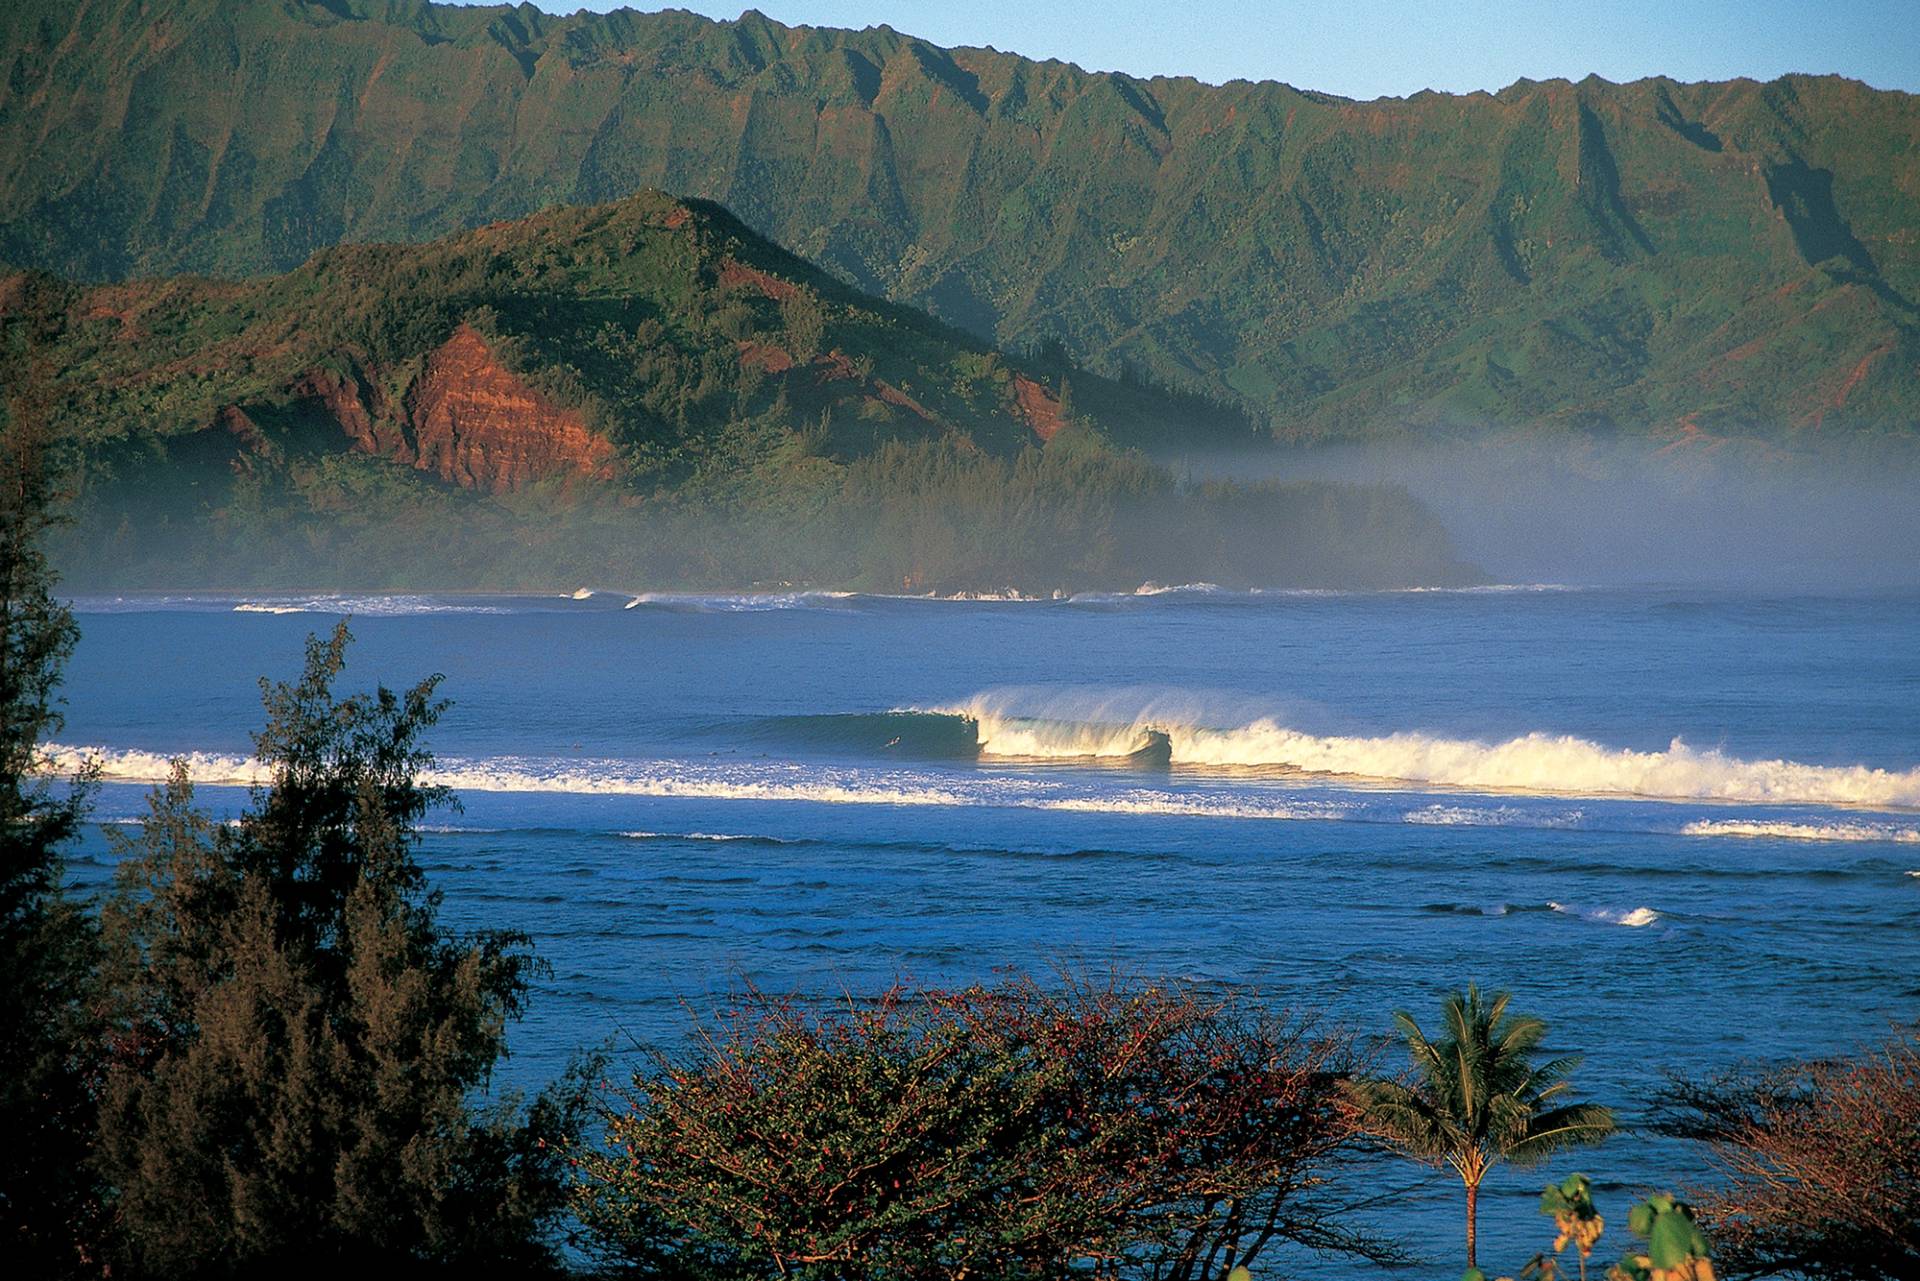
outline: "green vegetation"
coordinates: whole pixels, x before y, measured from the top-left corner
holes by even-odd
[[[100,1112],[99,1169],[113,1196],[108,1254],[136,1276],[258,1275],[262,1270],[362,1263],[512,1267],[528,1275],[557,1266],[549,1233],[562,1206],[567,1172],[560,1152],[585,1119],[581,1085],[565,1080],[524,1109],[514,1097],[485,1098],[508,1022],[522,1011],[534,962],[523,936],[497,931],[455,936],[436,922],[438,904],[413,857],[419,820],[445,796],[417,780],[430,758],[418,740],[443,709],[432,679],[404,692],[334,697],[349,638],[343,624],[328,641],[311,640],[304,673],[295,684],[262,683],[269,719],[255,745],[269,778],[236,824],[220,824],[196,808],[184,766],[155,796],[139,834],[121,838],[117,891],[103,907],[103,991],[111,1025],[97,1087]]]
[[[646,192],[608,206],[558,209],[418,247],[346,247],[324,251],[289,276],[231,284],[186,280],[86,289],[23,273],[0,287],[0,326],[58,371],[49,412],[58,431],[86,453],[74,523],[56,549],[71,581],[93,586],[284,585],[539,587],[573,584],[718,587],[799,582],[909,591],[1138,585],[1145,580],[1360,586],[1471,581],[1431,517],[1403,491],[1312,483],[1186,486],[1134,447],[1247,447],[1251,430],[1239,412],[1132,377],[1112,381],[1071,367],[1055,348],[1016,360],[914,312],[863,298],[754,235],[716,207]]]
[[[662,1055],[610,1114],[604,1146],[581,1157],[583,1218],[630,1259],[666,1256],[694,1241],[717,1254],[728,1277],[860,1278],[1125,1276],[1183,1281],[1222,1277],[1284,1244],[1392,1263],[1396,1250],[1340,1226],[1319,1187],[1352,1137],[1355,1117],[1338,1084],[1353,1070],[1349,1045],[1243,999],[1205,996],[1189,988],[1065,978],[1057,988],[1025,980],[952,992],[896,991],[819,1014],[751,992],[680,1057]]]
[[[1013,349],[1058,339],[1081,363],[1118,376],[1124,366],[1236,399],[1282,436],[1315,438],[1483,426],[1692,439],[1759,434],[1797,449],[1843,434],[1911,431],[1920,418],[1919,98],[1828,76],[1716,83],[1521,81],[1498,93],[1356,102],[1277,84],[1126,77],[981,49],[943,49],[895,31],[786,27],[751,12],[724,24],[683,12],[552,15],[534,9],[359,0],[290,5],[201,0],[77,7],[66,0],[15,0],[0,15],[0,260],[93,281],[159,274],[285,271],[335,243],[421,240],[566,202],[598,202],[655,186],[724,202],[746,222],[862,289],[919,307]]]
[[[1572,1057],[1536,1063],[1532,1057],[1546,1036],[1546,1023],[1536,1017],[1509,1013],[1510,994],[1500,992],[1484,999],[1477,985],[1449,995],[1442,1004],[1443,1037],[1429,1041],[1409,1012],[1397,1011],[1394,1017],[1405,1039],[1415,1074],[1415,1081],[1367,1080],[1356,1082],[1351,1091],[1370,1132],[1414,1160],[1454,1169],[1466,1192],[1465,1260],[1469,1270],[1476,1265],[1477,1199],[1480,1185],[1493,1166],[1503,1161],[1528,1165],[1567,1147],[1601,1140],[1614,1130],[1612,1113],[1600,1105],[1567,1101]]]
[[[1586,1281],[1588,1263],[1606,1224],[1593,1203],[1590,1179],[1582,1174],[1574,1174],[1556,1185],[1550,1185],[1542,1192],[1540,1212],[1554,1220],[1558,1233],[1553,1247],[1556,1258],[1571,1244],[1576,1248],[1580,1281]]]
[[[1691,1206],[1660,1193],[1635,1206],[1629,1216],[1629,1230],[1646,1241],[1645,1250],[1625,1256],[1619,1264],[1609,1270],[1609,1281],[1715,1281],[1707,1239],[1697,1226]]]
[[[62,669],[78,636],[70,611],[56,599],[42,544],[51,521],[55,482],[50,443],[40,416],[45,373],[7,359],[0,368],[7,375],[4,431],[0,433],[0,1135],[0,1256],[21,1274],[55,1278],[78,1272],[89,1261],[75,1243],[90,1239],[99,1204],[88,1167],[92,1131],[88,1071],[97,1026],[89,1002],[97,945],[94,922],[63,886],[63,858],[87,811],[84,777],[60,793],[47,781],[44,746],[61,726],[59,691]]]
[[[1644,1249],[1628,1254],[1606,1271],[1607,1281],[1716,1281],[1708,1240],[1697,1224],[1692,1207],[1665,1194],[1655,1194],[1631,1209],[1628,1220],[1630,1230],[1646,1242]],[[1588,1263],[1605,1225],[1592,1201],[1588,1177],[1576,1173],[1559,1184],[1548,1184],[1541,1197],[1540,1212],[1554,1218],[1560,1231],[1551,1253],[1539,1253],[1519,1271],[1520,1281],[1561,1281],[1563,1274],[1559,1260],[1569,1242],[1577,1245],[1579,1276],[1585,1281]],[[1480,1268],[1469,1264],[1461,1281],[1488,1281]]]

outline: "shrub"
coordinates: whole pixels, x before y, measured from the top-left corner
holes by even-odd
[[[1869,1053],[1766,1071],[1735,1073],[1704,1081],[1672,1083],[1660,1109],[1661,1130],[1707,1143],[1725,1179],[1698,1199],[1700,1210],[1729,1272],[1855,1281],[1920,1274],[1920,1028],[1909,1028]]]
[[[751,1274],[809,1277],[1052,1276],[1069,1267],[1174,1280],[1224,1274],[1281,1242],[1387,1260],[1386,1247],[1333,1225],[1319,1183],[1354,1124],[1338,1082],[1351,1066],[1348,1044],[1237,1000],[1206,997],[1186,988],[1068,980],[1053,989],[1028,980],[951,992],[890,991],[874,1002],[824,1014],[752,993],[703,1031],[690,1055],[657,1057],[610,1109],[605,1146],[581,1155],[583,1216],[609,1245],[633,1255],[707,1241]]]

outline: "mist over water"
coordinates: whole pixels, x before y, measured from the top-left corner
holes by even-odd
[[[1185,466],[1193,475],[1245,479],[1273,475],[1403,487],[1434,513],[1451,537],[1457,554],[1500,582],[1702,585],[1767,593],[1897,589],[1920,585],[1920,448],[1896,438],[1823,441],[1810,435],[1775,446],[1740,441],[1683,443],[1579,437],[1546,440],[1484,433],[1432,441],[1279,447],[1275,451],[1196,458]]]

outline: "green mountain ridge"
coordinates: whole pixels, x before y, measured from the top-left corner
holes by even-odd
[[[1357,102],[1267,83],[1130,78],[980,49],[944,49],[882,27],[859,32],[783,26],[752,12],[729,24],[681,13],[550,16],[538,10],[336,0],[328,4],[23,0],[0,16],[0,260],[94,280],[185,271],[230,275],[288,268],[337,241],[423,239],[565,201],[599,201],[651,186],[719,200],[749,224],[860,288],[920,307],[1006,347],[1057,339],[1081,362],[1114,374],[1128,366],[1238,400],[1282,438],[1326,439],[1486,427],[1575,434],[1649,433],[1662,445],[1756,435],[1793,448],[1920,426],[1920,98],[1826,76],[1715,83],[1522,81],[1498,93]]]
[[[186,277],[86,287],[33,271],[0,277],[0,378],[11,417],[26,413],[79,453],[76,523],[60,553],[81,582],[493,586],[581,581],[729,587],[770,580],[923,590],[1127,584],[1158,575],[1286,582],[1458,581],[1443,532],[1404,492],[1325,484],[1185,486],[1133,446],[1245,448],[1255,435],[1240,412],[1134,378],[1116,381],[1073,367],[1053,351],[1013,357],[914,310],[868,298],[753,233],[719,206],[648,191],[600,206],[560,206],[423,244],[325,248],[287,275],[231,281]]]

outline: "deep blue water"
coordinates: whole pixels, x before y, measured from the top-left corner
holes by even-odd
[[[1063,962],[1259,987],[1273,1000],[1378,1036],[1398,1006],[1429,1020],[1442,991],[1470,980],[1506,988],[1553,1025],[1553,1050],[1587,1054],[1577,1080],[1631,1120],[1663,1074],[1849,1049],[1920,1012],[1920,596],[1769,598],[1695,591],[1517,590],[1336,595],[1187,592],[1035,602],[910,601],[861,597],[565,598],[151,597],[83,600],[64,741],[103,753],[102,820],[133,819],[163,754],[192,752],[210,805],[237,806],[262,675],[292,676],[305,635],[354,613],[349,685],[443,673],[454,704],[432,741],[465,808],[436,816],[423,858],[454,922],[527,929],[554,970],[514,1035],[509,1081],[538,1084],[583,1043],[674,1043],[694,1009],[746,976],[769,989],[817,993],[975,979]],[[1547,1175],[1585,1168],[1610,1188],[1601,1209],[1621,1224],[1630,1188],[1695,1182],[1707,1173],[1685,1148],[1634,1135],[1497,1181],[1484,1202],[1483,1259],[1510,1271],[1548,1239],[1530,1201]],[[1413,1188],[1390,1224],[1450,1248],[1457,1237],[1457,1189],[1433,1179]],[[105,839],[92,836],[74,874],[95,887],[108,875]]]

